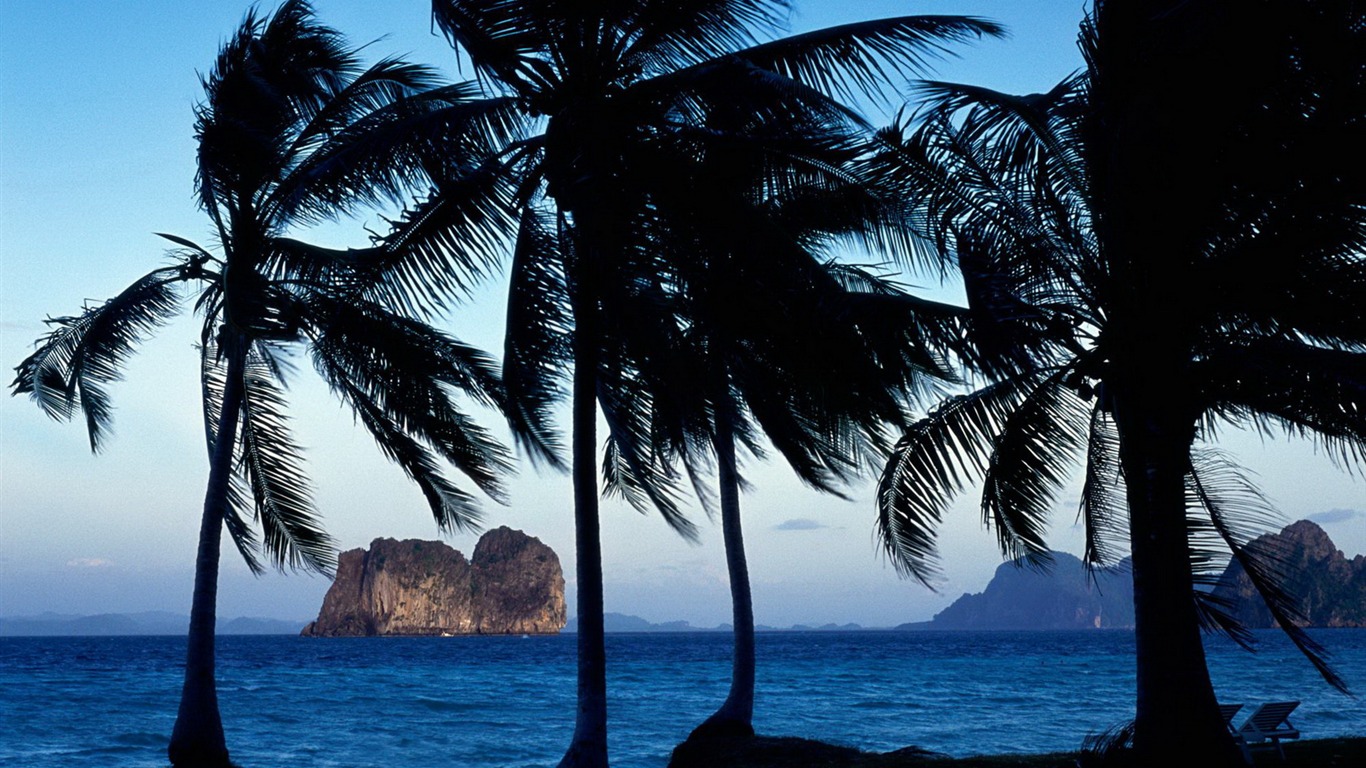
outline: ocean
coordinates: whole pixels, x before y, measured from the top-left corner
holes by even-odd
[[[220,636],[219,693],[231,757],[241,767],[397,768],[438,765],[552,766],[563,753],[573,730],[575,654],[574,635],[536,637],[377,638],[311,639],[288,636]],[[1075,750],[1083,737],[1132,718],[1133,636],[1127,632],[862,632],[760,633],[756,730],[767,735],[797,735],[881,752],[911,745],[955,755]],[[0,766],[59,768],[161,767],[178,700],[184,638],[160,637],[0,637]],[[729,637],[723,633],[609,634],[609,751],[617,768],[660,768],[676,744],[723,699],[729,682]],[[1366,734],[1366,702],[1330,689],[1278,632],[1259,632],[1259,651],[1250,654],[1219,638],[1208,641],[1211,672],[1224,702],[1302,701],[1291,719],[1307,738]],[[1335,665],[1357,693],[1366,692],[1366,630],[1322,630],[1313,634],[1332,651]]]

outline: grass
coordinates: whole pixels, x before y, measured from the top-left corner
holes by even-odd
[[[742,739],[687,742],[675,750],[669,768],[1076,768],[1079,752],[1033,755],[1020,754],[951,758],[911,747],[887,753],[872,753],[800,738],[756,736]],[[1298,740],[1284,743],[1286,758],[1283,762],[1274,749],[1257,749],[1253,755],[1255,768],[1358,768],[1366,765],[1366,737]]]

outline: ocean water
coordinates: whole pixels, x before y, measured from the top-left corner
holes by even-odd
[[[241,768],[300,766],[352,768],[448,765],[543,766],[556,764],[574,729],[574,636],[309,639],[286,636],[220,636],[219,696],[230,752]],[[768,735],[798,735],[880,752],[912,745],[957,756],[1006,752],[1040,752],[1076,749],[1082,738],[1132,717],[1133,636],[1123,631],[1061,633],[966,632],[946,633],[847,632],[760,634],[756,729]],[[0,767],[57,768],[161,767],[178,700],[184,640],[176,637],[10,638],[0,638]],[[729,636],[719,633],[609,635],[609,749],[614,767],[665,766],[670,750],[723,699],[729,682]],[[1291,719],[1308,738],[1366,734],[1366,702],[1331,690],[1278,632],[1264,632],[1255,655],[1220,640],[1209,641],[1211,671],[1222,700],[1247,704],[1295,698],[1303,702]],[[1316,631],[1354,691],[1366,694],[1366,629]]]

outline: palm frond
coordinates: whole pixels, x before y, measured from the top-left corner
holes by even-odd
[[[633,357],[622,349],[640,348],[651,341],[665,348],[669,347],[668,337],[639,327],[650,325],[648,313],[631,313],[637,327],[631,332],[614,334],[622,346],[602,351],[597,373],[598,401],[608,429],[602,472],[605,482],[604,493],[619,495],[643,513],[653,506],[671,528],[690,541],[697,541],[697,529],[680,507],[677,474],[665,452],[669,442],[659,439],[658,427],[670,421],[656,419],[653,393],[662,389],[648,383],[655,374],[647,369],[653,364],[649,356]]]
[[[925,262],[927,242],[915,226],[913,213],[905,198],[896,191],[877,189],[877,179],[860,177],[861,167],[845,164],[842,185],[831,188],[802,179],[802,183],[787,184],[795,191],[785,196],[770,194],[775,201],[774,221],[777,226],[808,243],[815,252],[834,253],[845,250],[851,253],[862,253],[879,262],[878,271],[885,274],[889,271],[882,263],[911,264]],[[895,283],[881,276],[882,282]]]
[[[1280,516],[1251,481],[1241,471],[1239,467],[1215,451],[1205,451],[1194,455],[1189,478],[1190,492],[1194,499],[1206,512],[1212,525],[1251,581],[1278,625],[1329,684],[1341,691],[1347,692],[1347,682],[1329,665],[1326,650],[1302,629],[1305,622],[1296,605],[1295,598],[1285,590],[1287,564],[1282,556],[1267,546],[1251,540],[1250,530],[1265,529],[1268,522],[1279,520]]]
[[[661,74],[689,64],[713,59],[755,45],[758,34],[776,31],[785,25],[791,10],[791,3],[784,0],[684,0],[680,2],[640,2],[627,22],[633,35],[623,58],[639,67],[648,76]]]
[[[260,560],[260,541],[251,523],[254,510],[250,491],[240,473],[233,473],[229,479],[227,503],[224,507],[224,525],[234,545],[250,571],[259,577],[266,571]],[[227,369],[215,341],[200,346],[201,362],[201,400],[208,453],[211,462],[217,445],[217,435],[227,374]],[[231,444],[235,448],[238,442],[235,434]]]
[[[486,405],[502,404],[505,398],[493,361],[483,353],[416,321],[391,313],[377,305],[318,297],[310,302],[311,349],[317,370],[342,399],[359,413],[380,445],[397,430],[428,445],[463,473],[491,498],[503,499],[501,476],[511,471],[509,452],[456,406],[452,395],[461,392]],[[396,458],[405,459],[412,451],[406,447],[390,454]],[[439,520],[450,516],[434,508]],[[419,466],[411,461],[404,469]],[[436,494],[443,499],[450,494]]]
[[[754,423],[802,482],[818,490],[840,496],[843,487],[860,475],[864,468],[877,463],[888,447],[883,442],[882,423],[896,421],[901,411],[893,395],[885,389],[889,383],[856,334],[830,333],[841,321],[820,311],[820,307],[807,307],[812,316],[803,319],[778,311],[772,315],[778,326],[788,325],[791,336],[784,337],[780,327],[747,332],[737,325],[736,348],[727,354],[736,399],[748,414],[748,418],[733,420],[744,444],[753,447],[753,440],[744,436],[748,424]]]
[[[1366,351],[1343,351],[1273,338],[1232,339],[1207,356],[1201,365],[1212,411],[1237,423],[1250,423],[1264,430],[1274,426],[1287,434],[1314,440],[1329,449],[1326,453],[1346,469],[1366,462]]]
[[[862,147],[867,121],[856,111],[820,89],[762,67],[742,58],[727,57],[639,82],[624,94],[623,104],[646,111],[654,104],[667,105],[668,130],[661,140],[680,139],[700,147],[715,146],[752,150],[747,154],[731,150],[731,159],[749,163],[766,155],[773,161],[805,164],[837,155],[850,157]],[[712,167],[725,172],[724,165]]]
[[[1215,244],[1217,251],[1194,279],[1220,286],[1218,291],[1207,292],[1209,299],[1205,309],[1215,322],[1227,322],[1245,334],[1256,334],[1328,349],[1366,351],[1366,314],[1357,311],[1366,299],[1366,212],[1353,224],[1332,221],[1314,210],[1283,210],[1292,206],[1284,203],[1247,226],[1251,231],[1226,238]],[[1316,194],[1298,203],[1305,208],[1330,205]],[[1247,262],[1260,264],[1257,270],[1241,269]]]
[[[912,425],[896,444],[878,483],[876,532],[883,550],[901,575],[913,577],[930,588],[937,571],[934,535],[953,497],[984,475],[995,439],[1016,407],[1038,383],[1038,377],[1020,377],[997,382],[965,395],[948,398],[925,417]]]
[[[881,441],[882,421],[900,421],[899,399],[887,390],[920,388],[922,374],[936,370],[936,363],[917,352],[918,344],[907,342],[918,333],[914,310],[891,299],[894,288],[854,269],[821,260],[819,237],[805,237],[825,222],[799,221],[790,230],[780,223],[787,214],[775,211],[763,194],[723,180],[706,201],[695,202],[696,234],[683,240],[676,254],[668,253],[678,303],[668,310],[685,316],[689,342],[673,345],[671,355],[685,354],[690,360],[661,378],[664,384],[693,379],[707,371],[728,370],[729,388],[686,386],[690,392],[713,392],[703,403],[683,403],[687,393],[674,394],[676,430],[682,435],[695,434],[704,446],[710,442],[711,425],[688,427],[688,412],[727,407],[748,415],[735,423],[744,445],[755,445],[743,432],[752,427],[762,431],[802,481],[824,492],[839,493],[840,487],[886,453]],[[869,286],[867,296],[848,291],[845,282]],[[695,437],[674,438],[685,446]]]
[[[933,301],[900,291],[897,286],[861,286],[842,297],[840,316],[853,322],[877,365],[889,373],[886,381],[897,390],[906,393],[912,402],[927,402],[939,399],[944,394],[943,385],[959,383],[948,362],[951,354],[963,354],[966,313],[962,308]],[[849,280],[850,272],[838,269],[837,279]]]
[[[691,450],[683,462],[683,466],[692,490],[693,497],[697,499],[709,521],[715,521],[719,510],[719,495],[715,487],[716,482],[712,475],[710,459],[709,455]],[[741,479],[741,489],[747,485]]]
[[[1014,407],[996,435],[985,475],[981,507],[984,523],[995,528],[1002,552],[1009,559],[1027,558],[1036,561],[1047,560],[1049,550],[1043,536],[1045,523],[1086,441],[1091,409],[1061,382],[1066,372],[1058,372],[1040,382]]]
[[[496,166],[487,166],[438,192],[434,191],[426,200],[404,212],[385,235],[376,237],[372,247],[343,250],[324,248],[288,238],[274,238],[271,243],[281,276],[343,289],[350,285],[360,297],[411,315],[424,316],[443,312],[496,270],[513,226],[508,218],[508,192],[505,178]]]
[[[198,172],[201,205],[215,220],[221,232],[230,232],[232,212],[244,202],[259,203],[277,180],[285,176],[293,162],[291,137],[299,127],[310,123],[343,88],[343,84],[360,72],[359,60],[338,32],[317,22],[307,1],[289,0],[266,20],[249,13],[231,40],[222,46],[214,67],[202,80],[206,99],[197,109],[196,134],[199,143]]]
[[[1066,290],[1074,297],[1072,310],[1083,311],[1094,304],[1096,282],[1104,277],[1103,260],[1097,257],[1091,221],[1087,183],[1075,115],[1083,81],[1066,80],[1049,93],[1020,97],[968,86],[935,83],[923,87],[944,90],[939,108],[926,108],[918,117],[921,125],[907,136],[907,126],[895,125],[881,133],[884,150],[873,156],[870,173],[893,187],[900,184],[917,211],[914,217],[943,252],[961,249],[954,239],[992,244],[998,268],[1035,292]]]
[[[157,232],[156,235],[177,245],[184,249],[186,266],[188,268],[198,267],[209,261],[220,261],[202,246],[188,239],[172,234]]]
[[[999,261],[1002,251],[989,235],[963,230],[957,234],[955,245],[969,307],[964,320],[964,341],[955,350],[970,368],[989,377],[1009,376],[1014,372],[1050,365],[1076,365],[1079,351],[1075,333],[1079,323],[1068,309],[1054,315],[1053,309],[1068,300],[1051,294],[1051,289],[1046,287],[1038,294],[1030,295],[1033,287],[1020,281],[1020,268]]]
[[[364,114],[309,153],[272,192],[269,214],[279,221],[302,222],[334,219],[361,206],[374,207],[383,204],[405,205],[410,190],[434,184],[442,187],[479,170],[482,164],[496,165],[496,156],[524,134],[526,122],[510,99],[479,99],[476,85],[462,83],[409,95]],[[449,194],[472,190],[453,189]]]
[[[1081,491],[1078,518],[1082,521],[1086,538],[1083,560],[1090,570],[1114,566],[1119,560],[1119,552],[1127,546],[1127,508],[1125,484],[1119,463],[1119,438],[1113,421],[1104,409],[1098,407],[1091,410],[1085,464],[1085,476]]]
[[[333,386],[351,406],[356,416],[372,435],[381,451],[401,467],[419,488],[426,499],[439,529],[444,532],[459,531],[479,531],[484,514],[475,497],[457,486],[443,475],[437,454],[415,439],[376,402],[349,380],[339,378]]]
[[[168,267],[151,272],[113,298],[78,315],[50,318],[44,322],[54,328],[36,341],[36,350],[16,367],[16,377],[11,386],[14,395],[27,394],[51,419],[70,420],[78,411],[84,414],[92,452],[98,452],[109,435],[112,424],[112,410],[105,386],[121,379],[121,369],[141,341],[179,312],[180,303],[175,284],[182,279],[180,267]]]
[[[383,58],[348,81],[340,83],[340,88],[327,99],[307,122],[302,122],[287,154],[294,157],[310,157],[332,139],[353,126],[356,122],[419,94],[428,94],[441,88],[441,82],[435,69],[394,58]]]
[[[517,88],[523,96],[531,94],[526,82],[536,70],[536,55],[543,52],[548,43],[548,30],[543,22],[544,4],[520,0],[495,0],[491,3],[472,0],[432,0],[433,21],[450,43],[468,55],[480,77],[506,87]]]
[[[302,463],[301,450],[290,434],[283,393],[257,350],[250,350],[245,370],[240,433],[240,470],[246,478],[254,500],[256,521],[262,529],[262,547],[278,568],[305,569],[329,575],[334,569],[336,558],[334,542],[321,527]]]
[[[251,491],[246,482],[240,475],[234,475],[229,482],[227,503],[224,509],[224,526],[244,563],[252,574],[258,576],[264,575],[266,568],[261,561],[262,543],[251,523],[254,510]]]
[[[558,441],[548,429],[542,433],[537,425],[551,425],[551,408],[566,397],[565,365],[571,357],[569,303],[560,238],[544,212],[528,207],[523,213],[510,270],[511,280],[508,292],[503,377],[508,397],[506,412],[516,440],[529,451],[532,459],[562,471],[567,470]]]
[[[951,44],[993,36],[1004,36],[1004,29],[996,23],[973,17],[951,16],[906,16],[846,24],[788,37],[749,48],[736,54],[751,62],[852,102],[861,96],[875,100],[885,100],[887,84],[896,85],[895,80],[923,74],[931,67],[931,61],[949,56]]]
[[[1075,141],[1070,111],[1086,83],[1085,75],[1074,75],[1060,81],[1048,92],[1021,96],[972,85],[932,81],[918,83],[916,90],[925,98],[921,109],[933,120],[948,122],[959,116],[956,129],[962,140],[983,150],[983,154],[999,172],[1032,174],[1031,182],[1045,181],[1050,173],[1071,192],[1084,194],[1088,187],[1079,142]],[[1050,184],[1042,184],[1039,189],[1048,189]]]
[[[311,352],[318,372],[374,438],[382,453],[399,465],[422,491],[440,531],[478,530],[484,515],[474,496],[458,487],[443,475],[440,458],[445,458],[464,472],[495,499],[503,498],[498,473],[509,469],[506,451],[451,403],[452,390],[463,389],[454,382],[467,382],[475,396],[495,400],[496,379],[486,358],[421,324],[387,315],[381,308],[326,302],[315,298]]]
[[[604,497],[618,497],[626,501],[639,512],[647,513],[652,509],[656,510],[671,528],[690,542],[698,542],[699,535],[695,524],[687,518],[679,504],[680,498],[675,470],[657,456],[642,456],[639,443],[624,444],[609,434],[604,447],[601,470]]]

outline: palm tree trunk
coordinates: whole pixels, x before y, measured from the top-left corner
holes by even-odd
[[[215,679],[215,632],[217,586],[222,528],[225,515],[237,427],[243,395],[243,374],[245,366],[245,347],[239,343],[228,347],[228,368],[201,521],[187,648],[184,683],[177,716],[168,750],[169,760],[178,768],[218,768],[230,765],[217,699]]]
[[[580,263],[577,278],[572,284],[574,319],[574,363],[572,401],[572,475],[574,488],[578,632],[577,637],[578,668],[576,722],[571,743],[559,764],[560,768],[605,768],[608,764],[607,741],[606,673],[602,560],[599,526],[599,492],[597,482],[596,443],[597,323],[593,287],[588,284],[588,272]]]
[[[1130,397],[1116,396],[1115,414],[1120,436],[1120,457],[1127,487],[1134,591],[1137,695],[1134,743],[1139,765],[1241,766],[1244,762],[1219,714],[1216,696],[1209,676],[1195,601],[1186,509],[1185,481],[1194,434],[1193,424],[1174,403],[1163,403],[1157,387],[1136,388]]]
[[[751,736],[754,732],[752,724],[755,688],[756,664],[755,635],[752,596],[742,534],[733,419],[731,412],[721,404],[724,400],[718,397],[715,446],[718,460],[719,488],[722,525],[732,603],[733,623],[733,657],[731,685],[728,696],[719,709],[692,732],[689,738]]]
[[[1223,122],[1208,120],[1208,93],[1190,85],[1204,83],[1208,73],[1188,71],[1194,53],[1209,47],[1217,28],[1193,25],[1198,5],[1169,0],[1108,0],[1095,6],[1099,41],[1093,62],[1087,141],[1096,232],[1110,272],[1107,284],[1118,289],[1107,299],[1109,343],[1122,352],[1123,368],[1106,379],[1120,442],[1119,455],[1127,489],[1134,588],[1137,690],[1134,744],[1140,765],[1241,765],[1241,757],[1221,719],[1206,664],[1193,585],[1185,484],[1200,410],[1190,402],[1196,391],[1185,372],[1197,339],[1183,286],[1206,243],[1208,201],[1199,196],[1209,185],[1173,185],[1174,169],[1211,168],[1204,135]]]

